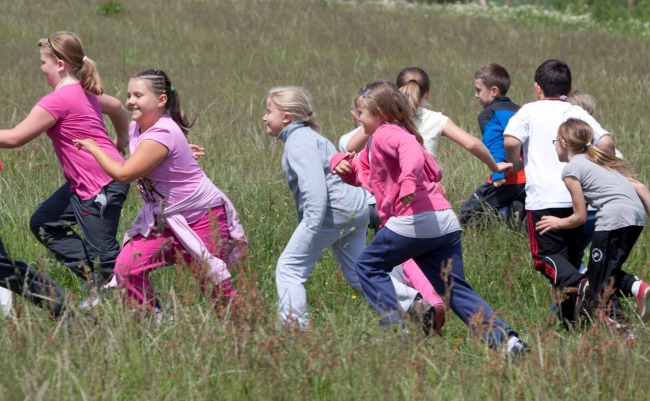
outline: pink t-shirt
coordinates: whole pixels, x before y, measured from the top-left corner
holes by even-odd
[[[169,153],[162,163],[145,177],[138,179],[138,187],[145,202],[158,204],[162,203],[162,207],[179,203],[194,193],[201,183],[205,175],[193,156],[187,140],[180,128],[169,115],[163,115],[157,122],[144,133],[140,133],[140,127],[136,122],[132,122],[130,128],[130,149],[132,154],[143,140],[152,140],[158,142],[166,147]],[[207,212],[207,208],[193,211],[186,211],[180,212],[190,224],[201,218]]]
[[[70,184],[71,191],[77,194],[83,200],[91,199],[100,192],[102,188],[112,181],[89,152],[77,149],[71,140],[89,138],[95,140],[101,148],[109,154],[115,160],[124,161],[113,142],[108,135],[104,124],[100,106],[96,96],[92,94],[85,93],[81,85],[77,83],[64,86],[42,98],[36,105],[42,108],[58,121],[51,128],[47,130],[47,134],[51,140],[56,154],[62,166],[65,178]]]

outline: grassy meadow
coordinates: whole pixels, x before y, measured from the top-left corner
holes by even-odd
[[[393,2],[361,2],[230,0],[128,1],[64,0],[38,3],[4,2],[0,16],[0,129],[16,126],[49,89],[39,69],[38,39],[61,29],[79,33],[89,57],[96,61],[107,93],[124,100],[129,76],[143,68],[165,69],[189,113],[199,116],[189,138],[208,149],[200,164],[237,207],[250,242],[250,255],[233,275],[244,305],[240,313],[219,320],[185,270],[169,267],[154,273],[155,283],[174,319],[157,328],[153,320],[124,309],[114,293],[94,312],[98,322],[74,321],[71,329],[52,321],[39,309],[19,299],[20,317],[0,325],[0,400],[547,400],[570,399],[617,400],[645,399],[650,389],[650,330],[634,313],[633,303],[626,304],[638,342],[634,348],[602,347],[611,337],[599,326],[578,334],[561,329],[550,311],[551,291],[545,278],[533,271],[526,237],[499,224],[463,232],[463,243],[467,280],[533,349],[530,355],[514,364],[506,363],[502,354],[489,349],[449,310],[443,337],[425,338],[414,328],[408,342],[387,338],[378,329],[378,317],[361,295],[347,286],[329,250],[315,267],[307,285],[313,327],[307,334],[283,329],[276,320],[275,263],[297,223],[293,201],[280,169],[281,143],[272,145],[262,123],[266,92],[275,85],[301,85],[312,93],[323,134],[334,142],[352,128],[348,109],[354,92],[366,82],[394,78],[404,66],[423,66],[433,81],[430,108],[441,111],[474,135],[480,135],[476,118],[481,109],[473,94],[473,72],[484,63],[497,61],[508,67],[514,82],[508,95],[520,105],[533,100],[533,72],[544,59],[561,58],[572,67],[574,86],[596,97],[598,120],[613,133],[617,145],[645,183],[650,182],[650,155],[644,146],[650,99],[649,65],[650,39],[644,34],[599,29],[588,24],[483,18],[474,8],[471,17],[439,7]],[[63,182],[61,169],[46,134],[17,150],[0,150],[4,169],[0,175],[0,235],[14,256],[46,269],[73,299],[81,299],[80,282],[38,245],[27,226],[33,209]],[[438,150],[448,196],[455,209],[488,177],[485,165],[445,138]],[[625,269],[650,280],[650,237],[645,229]],[[134,186],[123,210],[122,231],[126,231],[142,202]]]

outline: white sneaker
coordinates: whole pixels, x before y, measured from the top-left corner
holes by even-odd
[[[13,317],[14,313],[14,293],[11,291],[0,286],[0,308],[2,309],[2,313],[5,318]]]

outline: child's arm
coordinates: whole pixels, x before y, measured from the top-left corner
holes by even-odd
[[[443,129],[443,135],[447,137],[468,151],[480,160],[493,172],[501,172],[509,170],[512,166],[510,163],[497,163],[494,159],[485,145],[477,138],[471,135],[459,127],[449,118]]]
[[[543,216],[540,221],[536,224],[536,230],[540,231],[541,236],[542,235],[551,230],[570,229],[578,227],[586,223],[587,217],[587,212],[583,190],[581,184],[575,177],[568,176],[564,178],[564,182],[572,197],[573,209],[573,214],[565,218],[560,218],[553,216]]]
[[[513,166],[511,171],[516,172],[521,170],[524,168],[523,161],[521,158],[521,148],[522,144],[520,140],[512,136],[508,135],[504,135],[504,146],[506,151],[506,155],[509,162],[511,162]]]
[[[366,145],[368,141],[370,136],[366,134],[364,128],[360,126],[360,128],[350,139],[347,144],[346,152],[357,152],[357,153],[362,151]]]
[[[168,149],[161,143],[150,139],[146,139],[141,142],[130,157],[124,162],[117,161],[110,156],[91,139],[86,139],[82,140],[73,140],[77,148],[81,149],[83,147],[94,157],[105,172],[113,179],[123,184],[127,184],[141,177],[145,176],[161,164],[168,155]]]
[[[126,110],[120,101],[114,97],[104,94],[97,96],[102,113],[108,115],[115,129],[116,135],[115,145],[121,153],[126,153],[129,140],[128,134],[129,126],[129,116]]]
[[[630,178],[630,181],[634,187],[640,199],[644,206],[647,215],[650,216],[650,191],[645,185],[638,181]]]
[[[0,130],[0,148],[17,148],[29,142],[54,125],[57,121],[53,116],[40,106],[34,106],[26,118],[13,129]]]

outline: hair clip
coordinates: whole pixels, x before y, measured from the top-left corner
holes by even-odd
[[[367,89],[363,92],[362,92],[360,96],[363,98],[365,98],[371,91],[371,89]]]
[[[50,49],[53,53],[59,60],[63,60],[63,58],[61,54],[55,50],[51,43],[50,37],[47,38],[47,43]]]
[[[407,84],[412,82],[419,86],[418,82],[414,79],[410,79],[412,80],[409,80]]]
[[[310,111],[306,113],[308,117],[311,117],[313,115],[313,111]]]
[[[174,87],[172,86],[170,86],[170,92],[173,92],[174,91]]]

